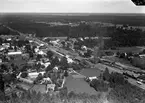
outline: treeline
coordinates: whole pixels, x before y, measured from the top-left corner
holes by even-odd
[[[97,36],[110,37],[113,39],[109,40],[105,40],[105,48],[116,47],[136,46],[141,46],[145,45],[145,41],[144,43],[145,37],[145,32],[139,29],[134,29],[132,28],[128,30],[126,26],[123,26],[119,28],[113,27],[100,27],[102,26],[95,24],[97,25],[91,25],[83,23],[80,23],[80,25],[75,27],[70,27],[66,25],[62,26],[51,26],[48,24],[44,24],[31,22],[27,20],[19,21],[21,20],[16,20],[15,22],[9,23],[7,25],[12,28],[24,33],[35,34],[39,37],[44,37],[48,36],[57,37],[65,36],[74,37],[90,37]],[[9,34],[10,31],[8,31],[4,30]]]
[[[121,13],[117,14],[118,13],[114,14],[109,13],[111,14],[99,13],[101,14],[97,13],[95,14],[87,13],[89,14],[85,13],[72,13],[70,16],[69,13],[67,13],[63,15],[61,15],[63,13],[60,13],[60,15],[52,15],[51,13],[29,13],[31,14],[27,13],[15,13],[9,14],[11,13],[7,14],[0,15],[0,22],[14,21],[19,20],[21,21],[28,20],[45,21],[50,22],[54,21],[67,22],[71,22],[86,21],[90,21],[105,22],[109,22],[115,24],[128,24],[132,26],[144,26],[145,24],[143,21],[145,21],[145,17],[144,17],[145,15],[143,14],[119,14]]]
[[[7,25],[12,28],[22,32],[25,33],[31,33],[29,34],[33,33],[32,34],[36,33],[36,36],[40,37],[44,37],[48,36],[57,37],[65,36],[76,37],[83,37],[90,36],[88,37],[95,36],[98,34],[96,27],[93,27],[89,25],[83,24],[83,23],[76,27],[63,26],[53,26],[53,27],[48,24],[42,24],[26,22],[17,22],[15,23],[11,23]]]
[[[144,32],[139,29],[136,29],[132,30],[134,29],[126,30],[128,29],[123,29],[123,27],[120,28],[110,28],[110,32],[111,30],[110,34],[108,34],[112,39],[111,38],[111,42],[112,40],[111,45],[114,46],[120,47],[131,46],[129,47],[134,46],[141,46],[145,45],[144,41],[145,39],[145,32]]]

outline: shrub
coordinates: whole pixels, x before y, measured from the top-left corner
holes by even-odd
[[[106,68],[103,74],[103,80],[104,80],[108,81],[110,78],[110,76],[108,68]]]
[[[95,90],[100,92],[104,92],[108,91],[109,85],[103,81],[101,80],[97,80],[95,79],[91,81],[90,86],[94,88]]]
[[[67,96],[68,94],[68,92],[67,87],[63,87],[60,91],[60,97],[62,98]]]
[[[115,87],[118,85],[123,85],[128,83],[124,78],[122,74],[117,73],[113,73],[113,71],[110,75],[109,81],[110,85],[110,87],[114,88]]]
[[[26,78],[28,75],[28,73],[22,73],[21,76],[22,78]]]
[[[81,68],[81,66],[79,64],[73,63],[70,65],[70,68],[73,68],[75,70],[80,70]]]

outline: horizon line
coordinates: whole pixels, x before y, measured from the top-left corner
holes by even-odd
[[[98,12],[94,13],[96,12],[92,13],[88,12],[69,12],[71,13],[63,12],[0,12],[0,15],[11,15],[15,14],[19,15],[19,14],[23,15],[27,15],[28,13],[28,15],[32,14],[36,15],[34,14],[43,15],[50,15],[55,16],[53,15],[58,16],[85,16],[100,15],[117,15],[115,16],[119,15],[117,16],[121,15],[119,16],[123,15],[130,16],[135,16],[140,15],[141,16],[145,16],[145,13],[121,13],[109,12],[111,13],[107,12],[109,13],[105,12],[104,13],[102,12],[103,13]]]
[[[127,12],[123,13],[115,12],[1,12],[0,10],[0,13],[45,13],[58,14],[75,14],[73,13],[78,14],[145,14],[145,13],[137,13]]]

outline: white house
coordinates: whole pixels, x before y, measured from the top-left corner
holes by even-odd
[[[2,59],[0,59],[0,63],[2,63]]]
[[[1,45],[5,48],[9,48],[10,46],[10,44],[8,43],[4,43]]]
[[[87,40],[85,39],[89,39],[89,37],[85,37],[84,39]]]
[[[40,46],[44,46],[44,44],[40,44]]]
[[[46,94],[49,90],[53,90],[54,91],[55,90],[55,86],[57,85],[53,84],[49,84],[47,85]]]
[[[40,51],[38,50],[40,49],[36,48],[34,50],[36,53]]]
[[[86,50],[87,50],[87,48],[84,44],[81,48],[81,49]]]
[[[4,47],[1,47],[0,50],[1,51],[5,49]]]
[[[92,81],[94,79],[98,79],[95,75],[94,77],[90,77],[88,78]]]
[[[73,63],[74,62],[71,58],[67,58],[68,63]]]
[[[25,78],[21,78],[20,76],[19,80],[26,83],[31,84],[35,83],[31,80]]]
[[[49,62],[47,62],[43,64],[45,67],[46,68],[52,63]]]
[[[52,43],[55,47],[55,45],[59,45],[59,43],[57,43],[61,40],[58,39],[54,41],[50,41],[50,43]]]
[[[42,82],[39,84],[42,84],[47,83],[45,84],[49,83],[52,84],[52,80],[48,77],[47,78],[43,78]]]
[[[47,58],[43,58],[42,61],[44,61],[44,63],[51,61]]]
[[[13,39],[9,38],[8,37],[7,41],[11,41]]]
[[[34,42],[32,41],[34,40],[29,40],[30,43]]]
[[[47,55],[45,52],[41,51],[40,51],[36,53],[39,53],[37,54],[43,55]]]
[[[67,54],[66,56],[68,64],[69,63],[73,63],[74,62]]]
[[[33,73],[28,73],[28,76],[31,78],[35,78],[41,73],[43,76],[45,72],[31,72]]]
[[[56,65],[53,69],[53,71],[58,71],[58,67]]]
[[[44,63],[45,62],[39,61],[35,64],[41,63],[39,64],[43,65],[46,69],[51,63],[49,61]]]
[[[35,83],[33,81],[25,78],[22,78],[21,75],[22,74],[21,71],[17,77],[17,79],[18,79],[23,82],[31,84]]]
[[[23,53],[20,51],[16,51],[18,52],[8,52],[8,55],[21,55]]]
[[[83,38],[80,37],[79,39],[82,41],[84,41]]]
[[[139,55],[141,59],[142,58],[145,57],[145,54],[141,54],[143,55]]]

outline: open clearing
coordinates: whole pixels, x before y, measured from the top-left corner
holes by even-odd
[[[90,76],[97,76],[97,78],[100,74],[102,72],[98,69],[84,69],[79,73],[88,77],[88,76],[92,77]]]
[[[72,91],[76,92],[77,93],[86,93],[92,95],[97,95],[98,93],[98,92],[94,90],[94,89],[90,87],[88,83],[84,81],[84,79],[80,77],[80,78],[75,77],[77,78],[73,77],[77,75],[73,75],[68,77],[67,77],[65,85],[67,86],[69,92]],[[102,72],[98,69],[93,69],[89,68],[91,69],[84,69],[80,71],[80,75],[81,74],[85,76],[97,76],[97,78],[100,74]]]
[[[71,92],[72,91],[76,93],[86,93],[92,95],[97,95],[98,93],[98,92],[94,90],[94,89],[90,87],[88,83],[83,80],[85,79],[75,79],[71,76],[69,76],[68,78],[67,76],[66,83],[67,84],[65,84],[68,89],[68,92]]]

